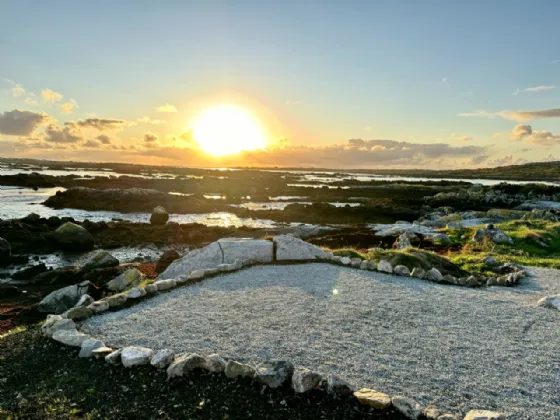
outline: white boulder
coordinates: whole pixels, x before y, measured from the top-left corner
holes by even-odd
[[[543,298],[538,301],[538,305],[542,307],[550,308],[560,310],[560,294],[556,295],[554,295],[548,296]]]
[[[148,348],[142,347],[130,346],[122,349],[121,356],[121,361],[124,367],[130,367],[149,364],[154,354],[153,350]]]
[[[52,337],[54,340],[66,345],[71,346],[77,347],[81,347],[82,343],[89,338],[89,336],[78,331],[74,329],[62,329],[64,330],[59,330],[53,333]]]
[[[389,273],[389,274],[393,273],[393,268],[390,262],[389,262],[385,260],[380,260],[379,264],[378,262],[377,270],[381,272]]]
[[[135,268],[130,268],[117,277],[108,282],[106,286],[110,290],[119,292],[138,285],[142,281],[144,276],[140,271]]]
[[[150,362],[151,365],[157,368],[162,369],[166,367],[173,362],[175,354],[173,350],[169,349],[163,349],[155,353]]]
[[[225,238],[219,240],[218,243],[223,253],[223,260],[221,263],[233,264],[238,258],[244,264],[264,263],[273,262],[273,242],[268,240],[260,240],[237,238]]]
[[[315,388],[320,383],[322,379],[321,375],[308,369],[304,368],[296,368],[292,376],[292,382],[291,380],[292,388],[298,393],[303,393]]]
[[[96,339],[90,338],[89,338],[84,341],[83,341],[81,345],[81,349],[79,353],[79,357],[88,358],[93,356],[93,351],[99,348],[105,347],[105,344],[101,341]]]
[[[278,235],[273,238],[273,241],[276,247],[276,258],[278,261],[297,260],[327,260],[328,258],[327,253],[317,246],[306,242],[290,235]]]

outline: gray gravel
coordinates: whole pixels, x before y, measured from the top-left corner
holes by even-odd
[[[198,285],[180,288],[121,311],[94,317],[83,325],[84,330],[114,346],[139,345],[158,349],[167,348],[204,354],[218,353],[225,357],[256,363],[268,359],[286,359],[324,373],[336,373],[361,387],[368,387],[393,395],[399,394],[415,398],[425,405],[431,404],[462,416],[470,409],[488,409],[506,412],[509,419],[560,419],[560,311],[535,307],[537,300],[543,296],[560,292],[560,271],[532,268],[533,277],[512,288],[497,287],[474,289],[445,285],[324,264],[307,264],[286,266],[260,266],[210,279]]]

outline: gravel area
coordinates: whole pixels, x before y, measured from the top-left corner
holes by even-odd
[[[464,415],[469,409],[487,409],[506,412],[509,419],[560,419],[560,311],[536,307],[537,300],[546,295],[560,293],[560,271],[531,268],[532,277],[513,288],[494,287],[474,289],[433,283],[325,264],[304,264],[284,266],[260,266],[210,279],[197,285],[179,288],[123,310],[94,317],[83,325],[84,330],[114,346],[136,345],[208,354],[217,352],[225,357],[256,363],[268,359],[283,359],[326,373],[336,373],[361,387],[370,387],[389,394],[413,397],[425,405],[432,404],[453,413]]]

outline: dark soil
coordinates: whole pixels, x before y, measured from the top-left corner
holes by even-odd
[[[380,411],[361,405],[353,398],[335,400],[319,389],[306,394],[296,394],[289,388],[272,390],[247,380],[230,380],[223,375],[195,372],[189,376],[167,381],[166,373],[150,366],[128,369],[121,366],[110,366],[102,360],[77,358],[78,349],[62,346],[51,340],[42,337],[34,330],[12,335],[0,340],[0,418],[27,419],[212,419],[220,420],[249,419],[370,419],[405,420],[403,416],[392,411]]]

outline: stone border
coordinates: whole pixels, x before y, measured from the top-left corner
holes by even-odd
[[[90,357],[103,358],[110,365],[121,365],[127,368],[145,365],[150,365],[158,369],[166,369],[169,379],[186,375],[196,369],[202,369],[212,373],[220,373],[231,379],[248,378],[275,389],[289,384],[296,393],[302,393],[321,387],[335,398],[354,396],[359,403],[381,410],[393,408],[408,418],[415,420],[422,415],[429,420],[459,420],[455,415],[443,412],[431,406],[424,407],[414,400],[403,396],[390,396],[372,389],[364,388],[358,389],[332,373],[325,378],[320,374],[307,368],[295,367],[290,361],[268,361],[255,366],[232,360],[225,360],[216,353],[206,357],[193,353],[176,354],[170,349],[153,350],[145,347],[129,346],[117,349],[106,346],[103,342],[79,331],[74,321],[80,321],[109,310],[121,307],[130,301],[138,302],[153,295],[184,285],[194,284],[216,275],[240,270],[255,265],[268,265],[267,263],[251,262],[251,256],[247,256],[249,263],[245,264],[240,258],[229,264],[219,264],[213,268],[193,270],[188,275],[181,275],[175,279],[161,279],[142,287],[138,286],[124,292],[109,296],[97,301],[86,295],[82,296],[78,304],[61,315],[49,315],[41,328],[43,334],[62,344],[80,348],[79,357]],[[274,237],[272,263],[296,263],[325,262],[353,268],[426,279],[437,282],[456,284],[444,276],[436,268],[426,271],[415,268],[411,273],[406,266],[393,266],[383,259],[378,264],[370,260],[336,256],[302,240],[284,235]],[[505,414],[482,410],[471,410],[463,420],[506,420]],[[295,253],[279,249],[277,242],[285,240],[298,248]],[[517,282],[522,275],[517,275]],[[459,284],[473,286],[475,284]]]

